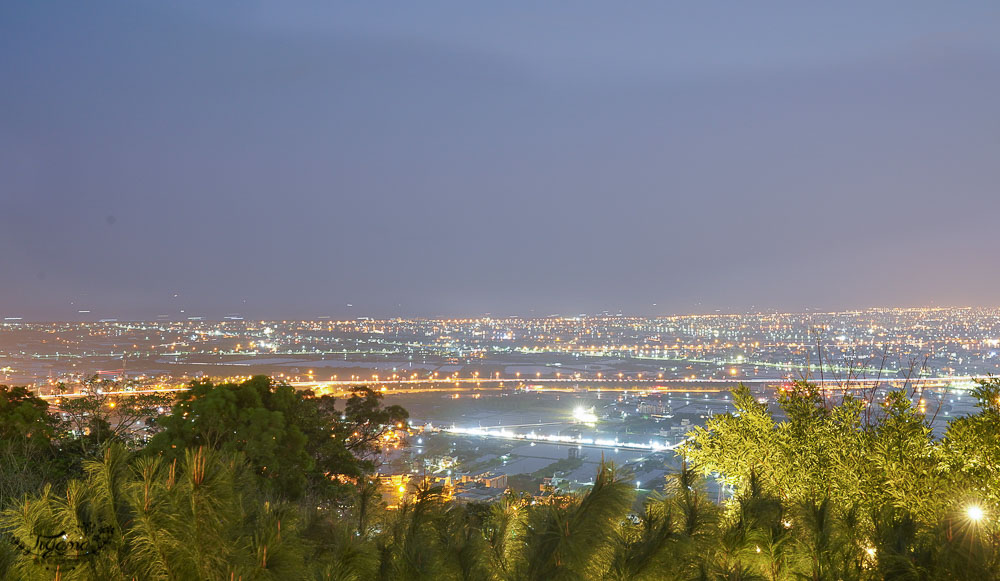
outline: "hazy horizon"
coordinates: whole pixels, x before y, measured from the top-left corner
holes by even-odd
[[[145,318],[100,317],[92,313],[77,313],[73,316],[62,319],[47,319],[13,316],[1,318],[0,323],[52,324],[65,323],[130,322],[193,322],[198,321],[215,322],[238,321],[257,322],[308,321],[349,321],[363,318],[375,320],[443,320],[447,319],[468,320],[489,318],[496,319],[538,319],[554,317],[564,318],[585,317],[593,318],[608,317],[637,318],[659,318],[758,315],[810,315],[835,314],[884,310],[890,311],[949,310],[999,310],[1000,305],[984,306],[954,305],[920,305],[898,306],[872,305],[873,306],[837,309],[807,309],[802,310],[752,309],[737,311],[727,311],[720,309],[704,311],[648,313],[644,314],[618,311],[606,311],[587,313],[549,313],[545,314],[523,313],[493,313],[489,312],[446,315],[397,315],[381,316],[363,313],[349,314],[340,317],[324,314],[302,317],[253,317],[236,314],[218,315],[201,315],[185,313],[178,317],[163,315]]]
[[[319,3],[19,3],[0,6],[0,73],[7,89],[0,94],[0,235],[0,317],[64,321],[76,317],[180,320],[190,316],[266,318],[441,316],[513,313],[530,316],[621,311],[638,315],[703,312],[842,310],[884,305],[992,305],[1000,276],[993,260],[1000,166],[1000,10],[992,1],[737,5],[640,3],[624,7],[583,1],[570,7],[514,2],[492,7],[445,1],[388,6]]]

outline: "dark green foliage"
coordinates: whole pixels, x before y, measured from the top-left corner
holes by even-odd
[[[353,455],[361,460],[360,471],[370,471],[374,466],[373,459],[381,450],[381,438],[389,431],[396,428],[404,428],[409,413],[399,405],[382,406],[382,394],[365,387],[356,387],[346,402],[341,419],[335,425],[336,437],[345,443],[346,447]],[[327,398],[332,407],[333,398]]]
[[[69,472],[72,458],[60,453],[53,440],[59,432],[59,421],[51,413],[47,402],[31,394],[26,388],[0,386],[0,508],[8,506],[10,502],[27,493],[37,491],[47,482],[64,480]],[[0,561],[4,557],[0,549]]]
[[[57,422],[49,413],[47,402],[35,396],[24,387],[9,387],[5,385],[0,385],[0,439],[5,441],[16,440],[24,440],[31,445],[40,446],[48,445],[55,434]]]
[[[162,430],[152,440],[147,448],[150,453],[161,454],[169,461],[183,456],[187,450],[205,446],[213,449],[242,452],[258,474],[275,490],[296,497],[305,490],[307,473],[312,473],[315,464],[306,449],[308,438],[294,421],[297,403],[302,399],[291,386],[273,385],[269,377],[258,376],[240,384],[214,384],[208,381],[191,383],[190,389],[179,396],[171,414],[160,418],[158,422]]]
[[[101,380],[95,375],[84,380],[81,391],[76,394],[57,399],[55,409],[65,420],[61,422],[60,445],[68,454],[75,450],[82,457],[91,458],[101,454],[105,444],[113,441],[126,444],[133,448],[142,447],[148,437],[148,431],[134,429],[142,423],[152,424],[163,409],[168,409],[174,399],[170,394],[131,393],[120,396],[118,392],[128,391],[135,386],[126,381]],[[66,392],[66,385],[59,384],[60,391]]]
[[[746,523],[747,499],[768,499],[766,504],[779,507],[788,531],[758,524],[752,536],[738,527],[723,536],[723,548],[752,539],[760,553],[769,557],[772,565],[762,573],[776,580],[791,574],[805,579],[963,579],[996,579],[1000,570],[1000,380],[993,378],[979,382],[972,394],[979,402],[979,413],[952,420],[943,439],[935,439],[925,417],[902,391],[889,392],[874,411],[866,410],[865,402],[848,396],[834,406],[813,385],[800,381],[778,399],[787,421],[779,422],[742,387],[735,392],[736,412],[711,419],[704,428],[696,428],[683,452],[688,460],[705,473],[719,473],[738,493],[728,505],[727,520]],[[978,521],[969,516],[971,506],[984,515]]]
[[[152,440],[146,450],[163,455],[168,459],[180,457],[186,449],[202,446],[244,454],[271,491],[292,498],[299,497],[309,489],[323,497],[329,494],[334,485],[328,476],[339,474],[356,477],[373,468],[372,457],[380,451],[379,442],[385,433],[406,419],[406,412],[397,406],[381,407],[381,395],[366,388],[356,388],[342,411],[335,408],[335,399],[329,396],[314,397],[311,392],[298,391],[285,384],[275,383],[267,376],[258,376],[239,384],[214,384],[208,381],[192,383],[190,389],[180,395],[170,414],[159,419],[160,432]]]
[[[527,578],[535,580],[596,578],[606,569],[614,554],[616,530],[627,515],[634,496],[634,490],[611,466],[601,465],[590,491],[578,501],[566,506],[551,504],[532,512],[527,528],[526,543]]]
[[[980,412],[951,422],[943,438],[934,438],[921,414],[904,394],[892,393],[874,411],[852,397],[833,405],[813,386],[801,383],[780,397],[786,420],[777,420],[745,390],[736,391],[737,413],[716,417],[692,434],[684,467],[636,509],[631,477],[602,464],[592,487],[577,495],[537,498],[508,492],[496,505],[463,505],[448,501],[447,491],[424,482],[412,486],[407,498],[392,511],[385,506],[376,479],[367,474],[387,430],[407,417],[402,409],[382,406],[379,394],[362,388],[338,411],[332,398],[316,398],[261,377],[239,384],[196,383],[161,424],[163,431],[146,450],[133,451],[116,436],[82,467],[81,477],[59,486],[40,486],[25,497],[7,498],[0,526],[10,539],[65,530],[70,538],[85,537],[98,522],[113,532],[103,549],[72,569],[59,571],[62,579],[287,579],[487,581],[578,580],[918,580],[1000,580],[1000,380],[982,381],[974,392]],[[28,405],[2,439],[58,458],[58,430],[46,431],[37,403],[20,393],[6,409]],[[49,579],[55,576],[39,559],[15,554],[11,542],[0,543],[0,579]],[[338,503],[315,502],[325,472],[356,476],[356,482]],[[732,498],[720,506],[704,493],[703,473],[720,473],[736,490]],[[33,444],[27,433],[47,435]]]
[[[231,574],[246,579],[293,579],[305,577],[304,544],[300,542],[298,518],[292,506],[269,503],[260,493],[238,457],[224,455],[207,448],[186,451],[182,458],[170,461],[157,457],[134,457],[120,445],[108,447],[101,461],[86,462],[86,479],[70,482],[62,496],[47,486],[39,494],[3,512],[2,526],[6,533],[30,548],[37,536],[64,533],[69,540],[91,543],[92,550],[81,558],[62,558],[75,552],[27,556],[17,559],[8,573],[16,579],[51,579],[57,564],[64,580],[189,579],[229,579]]]

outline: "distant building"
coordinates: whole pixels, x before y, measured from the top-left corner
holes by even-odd
[[[662,402],[658,401],[647,400],[639,403],[637,410],[639,414],[645,415],[664,416],[668,416],[672,414],[672,410],[670,406]]]
[[[505,474],[501,474],[490,472],[485,472],[476,475],[472,479],[473,482],[479,483],[488,488],[497,488],[505,491],[508,487],[508,476]]]
[[[481,484],[461,484],[456,487],[452,498],[457,502],[464,503],[476,502],[483,503],[491,503],[500,499],[504,493],[506,489],[493,487],[488,487]]]

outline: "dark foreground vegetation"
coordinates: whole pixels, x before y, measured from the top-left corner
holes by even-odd
[[[639,500],[628,476],[604,465],[585,495],[541,498],[510,493],[494,505],[449,503],[443,490],[425,485],[413,486],[401,507],[388,510],[372,477],[382,436],[407,418],[404,409],[382,405],[379,394],[360,387],[346,402],[309,395],[258,377],[241,384],[196,383],[171,409],[153,398],[105,402],[98,396],[59,404],[66,417],[53,415],[45,402],[18,388],[0,388],[0,528],[0,577],[8,579],[192,579],[485,580],[794,579],[1000,579],[1000,381],[983,381],[973,393],[979,402],[977,414],[952,420],[944,437],[935,438],[909,394],[898,392],[869,407],[862,398],[843,397],[834,402],[807,382],[781,395],[781,422],[743,388],[735,393],[736,413],[714,418],[685,446],[686,468],[666,482],[664,491]],[[705,495],[702,477],[710,473],[722,474],[734,496],[721,506]],[[129,417],[157,417],[157,433],[150,438],[120,423]]]

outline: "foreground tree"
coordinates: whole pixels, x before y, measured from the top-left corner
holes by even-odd
[[[951,421],[943,438],[934,438],[923,415],[904,393],[888,393],[874,411],[860,399],[846,398],[835,405],[813,385],[799,384],[782,395],[776,414],[741,389],[736,392],[736,412],[711,419],[683,450],[687,464],[667,481],[662,494],[651,494],[638,506],[629,478],[610,465],[601,465],[591,486],[582,493],[541,499],[509,492],[494,506],[457,504],[426,481],[413,486],[405,502],[388,509],[373,477],[359,478],[352,494],[339,504],[318,503],[309,495],[291,503],[282,477],[295,467],[323,465],[364,475],[366,460],[403,413],[383,407],[377,393],[361,390],[339,411],[330,399],[316,398],[258,378],[242,384],[196,384],[166,422],[165,436],[154,443],[178,448],[133,452],[117,441],[84,465],[83,477],[58,490],[51,486],[17,500],[0,516],[0,575],[13,579],[53,578],[56,565],[61,579],[330,579],[531,581],[536,579],[625,580],[678,579],[779,580],[1000,579],[1000,509],[997,473],[1000,456],[1000,381],[982,381],[972,393],[979,403],[978,413]],[[715,504],[704,492],[703,474],[715,474],[736,491],[724,504]],[[300,448],[283,448],[296,432],[304,441]],[[29,406],[19,418],[41,404],[19,395]],[[36,434],[35,420],[17,424]],[[7,437],[24,437],[25,430],[10,429]],[[299,453],[291,458],[276,458],[290,449]]]
[[[52,410],[64,419],[61,423],[61,444],[68,451],[74,448],[84,457],[98,456],[109,441],[117,441],[134,448],[142,447],[148,438],[150,425],[165,409],[169,409],[174,399],[171,394],[155,393],[144,393],[136,390],[133,382],[102,379],[95,375],[84,380],[79,392],[71,393],[65,385],[60,384],[59,389],[65,395],[57,400]],[[140,425],[147,429],[139,430]]]
[[[772,497],[779,503],[787,535],[761,528],[753,548],[772,555],[776,541],[781,548],[781,561],[769,573],[771,579],[782,578],[781,569],[809,579],[839,578],[962,579],[974,573],[980,578],[995,579],[1000,566],[998,547],[1000,496],[1000,379],[981,380],[972,394],[978,401],[979,413],[950,421],[945,437],[936,440],[925,417],[902,390],[887,393],[873,414],[868,402],[847,396],[833,406],[815,385],[800,381],[779,396],[779,407],[786,419],[780,421],[743,386],[734,392],[735,412],[710,419],[704,428],[696,428],[682,451],[685,458],[705,474],[714,474],[736,490],[736,498],[727,504],[727,521],[739,522],[747,497]]]
[[[55,439],[59,432],[59,421],[50,411],[48,403],[23,387],[11,387],[0,385],[0,509],[26,493],[38,491],[47,482],[60,481],[65,477],[71,460],[60,453]]]
[[[381,450],[380,443],[385,433],[406,420],[407,412],[398,406],[381,406],[381,395],[366,388],[357,388],[342,410],[338,410],[332,396],[316,397],[309,391],[300,391],[265,376],[257,376],[242,383],[213,384],[209,381],[195,382],[180,395],[170,414],[158,419],[162,431],[153,438],[146,450],[169,459],[178,458],[187,450],[202,446],[244,454],[271,491],[290,498],[300,497],[309,489],[323,498],[337,491],[329,475],[360,476],[373,466],[371,456]]]
[[[51,579],[55,572],[60,579],[164,579],[293,579],[304,578],[306,569],[294,511],[287,506],[264,500],[240,459],[205,448],[187,451],[182,458],[170,461],[157,457],[136,458],[118,444],[107,448],[101,460],[86,462],[86,479],[71,482],[64,495],[58,495],[49,487],[15,507],[4,511],[0,524],[24,551],[10,572],[18,579]]]

